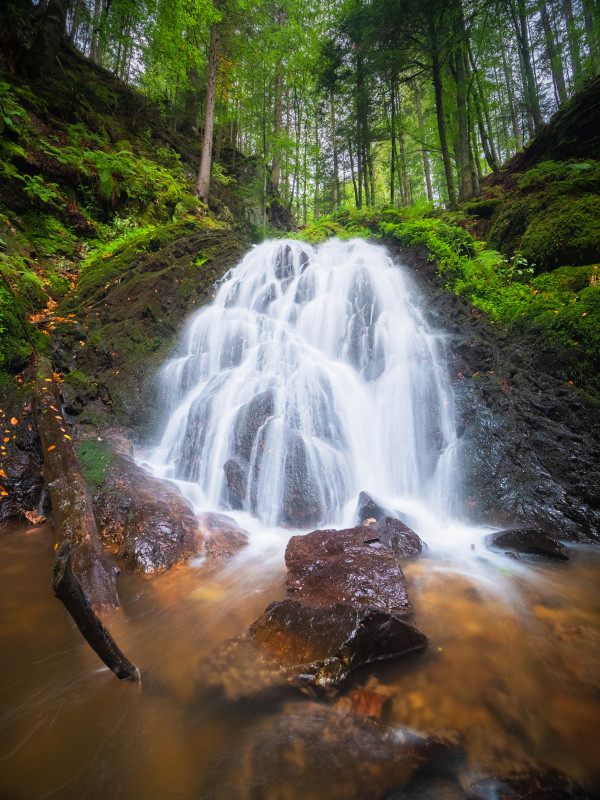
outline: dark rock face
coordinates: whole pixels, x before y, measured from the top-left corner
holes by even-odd
[[[317,524],[323,519],[325,512],[318,483],[315,478],[303,438],[298,431],[288,429],[285,433],[284,445],[285,451],[283,472],[285,476],[283,486],[282,506],[280,524],[296,527],[306,527]]]
[[[400,520],[390,517],[385,517],[370,529],[375,531],[383,545],[391,549],[398,561],[410,558],[420,554],[423,550],[425,546],[419,536]]]
[[[234,441],[235,453],[249,463],[251,457],[253,446],[259,430],[274,412],[274,396],[272,390],[267,390],[254,396],[251,401],[240,408],[236,416],[234,424]]]
[[[321,686],[335,685],[344,680],[353,669],[365,664],[422,650],[427,646],[427,637],[415,628],[389,614],[369,608],[355,608],[342,603],[316,608],[291,599],[272,603],[244,635],[225,643],[219,650],[209,667],[208,682],[221,687],[230,699],[251,696],[286,685],[299,686],[310,684]]]
[[[303,536],[292,537],[287,545],[285,557],[288,570],[287,586],[294,599],[306,605],[317,607],[329,606],[335,603],[346,603],[354,608],[366,608],[379,609],[388,613],[406,615],[412,613],[412,607],[406,591],[403,574],[397,563],[391,548],[383,543],[378,533],[372,528],[364,526],[345,530],[317,530]]]
[[[576,348],[563,349],[549,346],[543,335],[528,334],[522,336],[493,325],[464,299],[444,290],[444,277],[436,274],[437,264],[428,261],[426,248],[405,248],[398,256],[418,282],[425,298],[424,309],[432,325],[447,332],[447,365],[454,390],[458,420],[459,456],[464,516],[473,522],[508,527],[539,527],[560,530],[563,537],[578,541],[600,541],[600,407],[597,401],[573,385],[578,369]]]
[[[232,776],[218,798],[235,797],[241,800],[296,797],[308,800],[379,800],[396,787],[406,785],[417,772],[428,769],[446,748],[439,743],[389,729],[351,714],[346,714],[316,703],[290,704],[278,714],[262,720],[248,731],[244,740],[236,750],[236,762],[227,772]]]
[[[359,494],[356,516],[360,525],[369,519],[373,519],[377,522],[387,517],[397,517],[395,512],[385,507],[383,503],[372,495],[364,491]]]
[[[247,535],[227,516],[206,514],[197,519],[175,487],[152,477],[126,456],[115,452],[112,456],[112,467],[103,484],[93,495],[93,504],[101,539],[116,555],[118,563],[124,568],[132,571],[148,573],[160,573],[197,555],[205,555],[212,560],[228,558],[247,543]]]
[[[568,550],[562,543],[538,530],[532,529],[515,529],[495,533],[486,537],[486,545],[490,548],[499,549],[507,551],[533,555],[560,560],[569,560]]]
[[[234,457],[227,460],[223,466],[227,488],[227,495],[226,500],[229,506],[232,510],[243,509],[247,488],[247,478],[248,466],[239,457]]]

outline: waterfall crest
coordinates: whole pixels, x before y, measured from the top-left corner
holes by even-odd
[[[332,240],[316,248],[296,241],[269,241],[257,246],[224,278],[211,305],[192,316],[175,356],[159,374],[168,420],[161,442],[148,459],[156,475],[180,481],[183,491],[204,509],[244,509],[269,526],[311,527],[342,522],[343,512],[363,489],[401,506],[403,498],[447,514],[453,501],[456,439],[450,390],[439,353],[439,335],[431,332],[415,302],[415,293],[404,273],[393,264],[384,248],[361,240]]]

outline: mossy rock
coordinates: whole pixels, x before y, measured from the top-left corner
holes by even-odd
[[[78,458],[87,484],[91,492],[94,493],[102,488],[113,466],[114,461],[114,457],[110,447],[106,442],[92,439],[85,439],[75,444]]]

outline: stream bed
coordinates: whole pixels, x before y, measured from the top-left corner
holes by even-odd
[[[470,569],[462,558],[454,562],[434,550],[404,568],[415,611],[414,624],[430,638],[429,649],[419,657],[386,662],[357,671],[338,689],[327,694],[230,702],[204,685],[203,671],[218,644],[243,632],[271,601],[285,597],[283,547],[271,547],[207,573],[202,565],[179,567],[152,579],[122,573],[117,582],[124,612],[108,622],[120,646],[142,671],[141,686],[119,682],[98,660],[52,593],[50,578],[54,543],[51,525],[4,534],[0,540],[0,581],[2,588],[0,639],[0,796],[2,800],[128,798],[183,800],[236,797],[305,800],[315,798],[379,797],[376,772],[370,789],[352,795],[339,777],[359,770],[345,744],[329,763],[313,763],[307,736],[323,734],[307,726],[296,744],[292,728],[281,753],[278,722],[331,707],[343,714],[373,716],[392,729],[436,738],[464,748],[467,757],[459,779],[466,790],[488,785],[481,797],[496,797],[488,780],[557,769],[573,781],[586,783],[597,778],[600,731],[600,597],[597,590],[600,564],[598,549],[571,545],[569,563],[526,563],[490,557],[477,542]]]

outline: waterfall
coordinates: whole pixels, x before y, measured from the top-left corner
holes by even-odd
[[[177,481],[197,509],[250,511],[263,525],[305,528],[341,524],[363,489],[399,508],[420,508],[448,515],[455,497],[455,433],[452,397],[440,354],[440,335],[430,330],[420,310],[410,279],[394,264],[384,248],[361,240],[332,240],[315,248],[296,241],[269,241],[253,248],[224,278],[211,305],[197,312],[189,321],[175,357],[166,364],[159,375],[167,422],[161,441],[147,459],[156,475]]]

